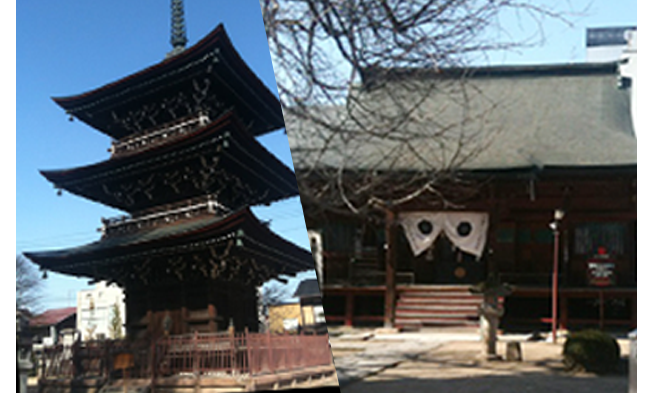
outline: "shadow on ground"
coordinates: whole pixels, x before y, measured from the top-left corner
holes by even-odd
[[[418,378],[409,376],[407,371],[397,375],[392,372],[387,373],[373,377],[342,387],[341,393],[374,393],[378,392],[395,393],[523,393],[627,393],[628,382],[626,377],[618,376],[597,377],[593,376],[585,377],[547,374],[538,372],[484,375],[477,375],[473,377],[447,378]]]
[[[416,393],[626,393],[628,388],[627,372],[622,365],[615,374],[603,376],[593,374],[579,373],[574,374],[566,372],[560,359],[547,358],[529,362],[490,362],[472,359],[453,360],[444,355],[429,354],[416,357],[408,361],[403,362],[363,379],[342,385],[341,389],[342,393],[374,393],[379,392],[392,393],[396,392],[401,393],[409,392]]]

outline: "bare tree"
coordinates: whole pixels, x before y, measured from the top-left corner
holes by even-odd
[[[41,298],[42,279],[39,276],[35,270],[22,255],[16,255],[16,309],[25,309],[33,312],[39,310],[39,302]]]
[[[116,302],[112,305],[111,310],[109,332],[111,339],[121,339],[123,336],[123,323],[121,315],[121,311],[118,302]]]
[[[263,315],[268,315],[269,307],[277,305],[283,303],[287,296],[287,291],[286,286],[280,283],[272,282],[263,285],[260,291],[260,302],[262,309]]]
[[[372,206],[392,207],[421,198],[445,206],[472,193],[456,172],[490,146],[497,131],[484,130],[484,122],[501,103],[489,100],[481,107],[469,103],[484,101],[483,93],[467,83],[470,63],[483,61],[490,52],[540,44],[544,38],[542,26],[544,19],[556,19],[567,24],[565,16],[574,15],[573,11],[562,12],[549,5],[517,0],[260,0],[293,155],[304,207],[311,205],[360,213]],[[525,37],[515,39],[504,29],[507,24],[523,26]],[[457,115],[445,119],[442,111],[457,107]]]

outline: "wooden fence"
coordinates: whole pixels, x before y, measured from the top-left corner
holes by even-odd
[[[153,341],[133,341],[115,340],[80,342],[67,346],[46,347],[42,355],[40,371],[42,378],[71,378],[115,378],[123,375],[133,378],[153,379],[178,375],[244,376],[255,377],[261,375],[281,373],[310,367],[333,365],[328,335],[275,335],[268,333],[245,333],[232,334],[226,333],[181,335],[164,337]]]

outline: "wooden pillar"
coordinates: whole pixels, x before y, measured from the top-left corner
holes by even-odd
[[[599,290],[599,330],[603,330],[605,326],[605,298],[603,293],[603,289]]]
[[[387,249],[386,252],[386,279],[385,302],[385,307],[384,324],[385,328],[389,328],[393,327],[395,314],[396,296],[396,232],[397,228],[396,221],[397,216],[395,212],[390,210],[385,210],[385,233]]]
[[[208,324],[208,332],[218,332],[218,326],[216,321],[217,315],[217,310],[215,304],[214,304],[216,299],[215,294],[215,287],[216,281],[211,278],[207,278],[208,287],[207,292],[208,293],[207,300],[207,310],[209,319]]]
[[[631,328],[637,329],[637,315],[638,311],[637,304],[637,295],[636,293],[630,297],[631,307]]]
[[[560,315],[559,320],[559,329],[568,329],[568,297],[564,294],[560,294],[560,300],[559,305],[560,309],[559,314]]]
[[[186,284],[183,282],[181,282],[180,291],[181,300],[180,303],[180,309],[181,329],[181,333],[185,334],[189,333],[188,314],[187,299],[186,288]]]
[[[256,296],[256,287],[249,284],[246,288],[246,306],[247,318],[244,331],[247,330],[251,330],[257,333],[259,328],[258,315]]]
[[[134,337],[134,330],[133,325],[137,319],[136,317],[137,315],[131,302],[131,298],[132,290],[127,283],[124,285],[124,295],[125,317],[124,323],[125,329],[125,333],[128,338]]]
[[[345,326],[351,327],[353,326],[354,306],[354,293],[350,291],[345,294],[346,301],[345,308],[345,323],[344,321]]]
[[[146,330],[150,337],[157,338],[157,330],[155,324],[155,316],[153,312],[153,294],[152,289],[154,288],[149,284],[144,286],[146,293],[147,308],[146,313],[147,325]]]
[[[489,191],[490,191],[489,198],[491,208],[489,220],[489,225],[487,237],[487,269],[486,280],[490,280],[493,278],[500,280],[497,269],[495,257],[497,249],[497,235],[498,225],[501,221],[500,214],[500,209],[498,201],[496,197],[496,187],[494,183],[491,183]]]

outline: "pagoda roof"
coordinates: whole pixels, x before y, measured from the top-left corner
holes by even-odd
[[[115,139],[119,139],[139,131],[169,122],[177,118],[203,112],[213,118],[226,108],[233,108],[249,127],[252,134],[256,136],[284,127],[284,121],[279,101],[246,64],[233,46],[222,24],[197,43],[182,52],[159,63],[126,77],[93,90],[74,96],[53,98],[66,112]]]
[[[314,267],[313,256],[310,252],[288,241],[271,231],[266,224],[258,220],[250,210],[246,208],[235,213],[219,216],[210,214],[176,221],[168,225],[156,226],[138,231],[104,237],[99,241],[81,246],[67,249],[39,252],[26,252],[24,255],[43,269],[71,275],[91,277],[95,280],[107,280],[121,284],[122,280],[114,274],[105,273],[105,269],[116,269],[129,262],[140,262],[150,260],[155,263],[166,263],[166,260],[178,256],[190,257],[214,249],[212,254],[216,254],[231,258],[249,258],[275,272],[274,278],[282,274],[291,276]],[[154,271],[155,275],[162,274]]]
[[[228,113],[210,124],[184,136],[172,138],[143,150],[90,165],[69,169],[41,171],[43,175],[57,187],[89,199],[129,212],[134,212],[155,206],[179,202],[193,197],[211,194],[217,195],[217,201],[230,209],[235,210],[247,205],[266,204],[299,194],[294,172],[280,161],[255,139],[232,113]]]

